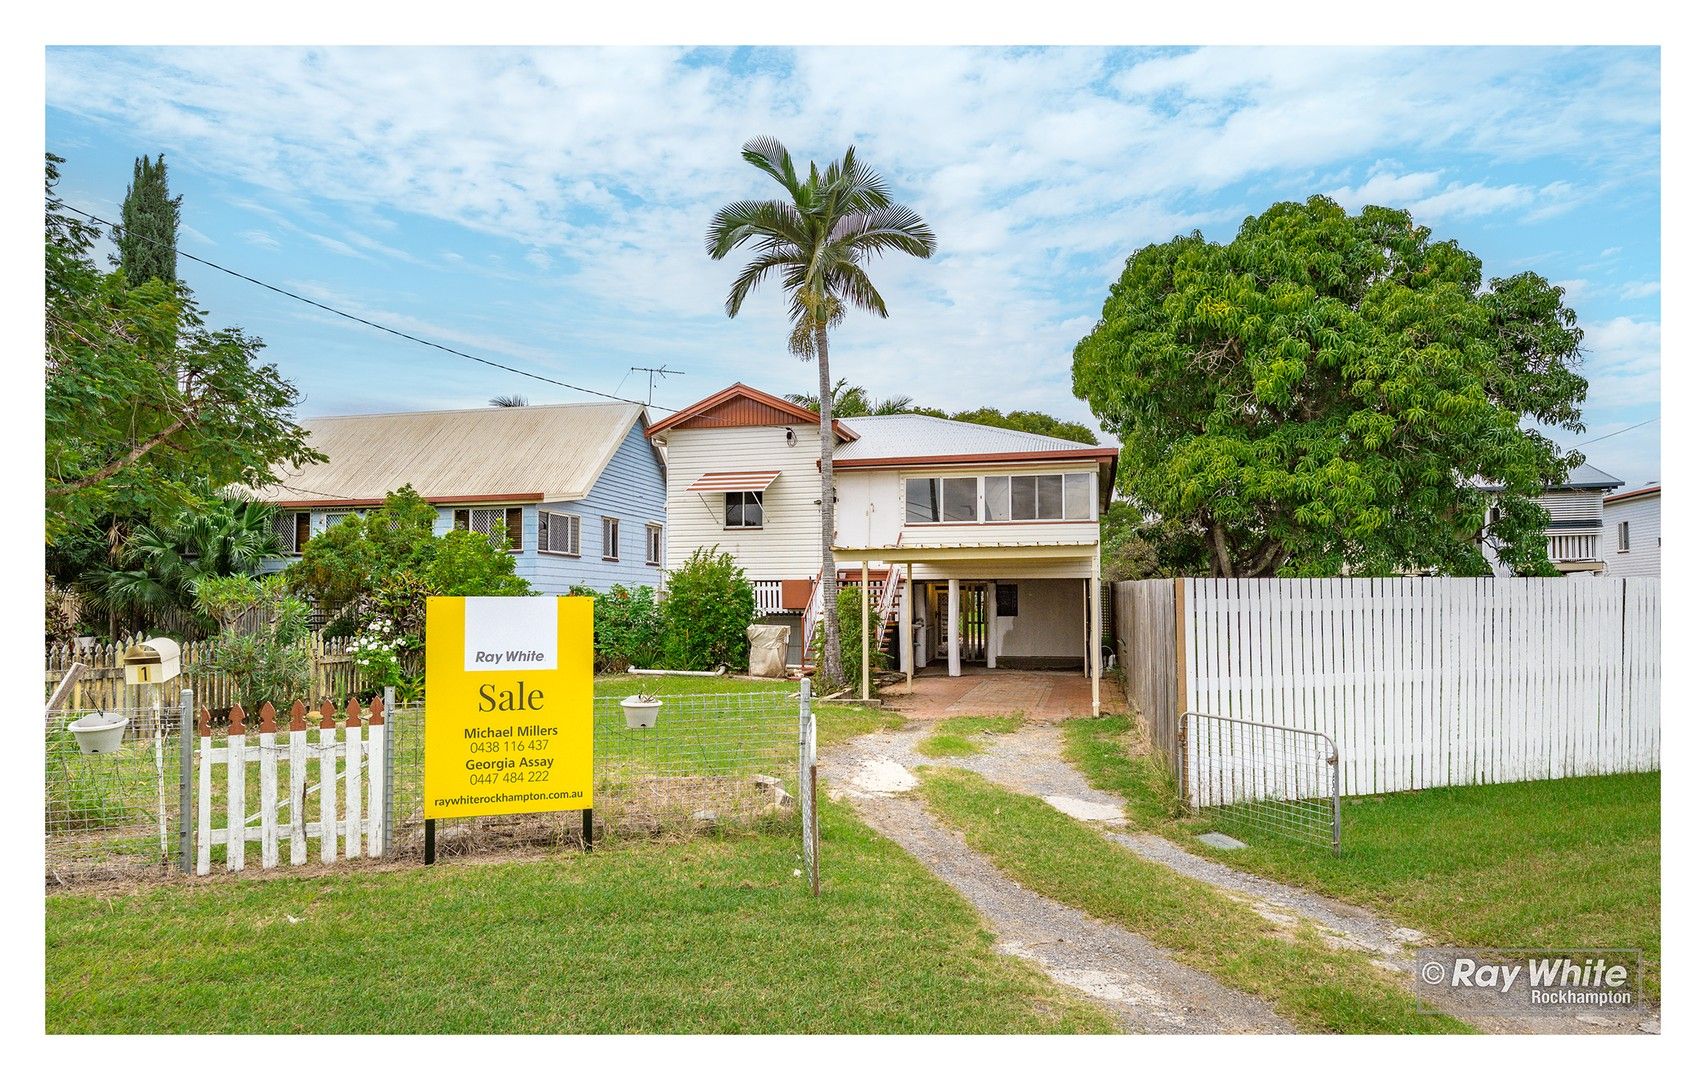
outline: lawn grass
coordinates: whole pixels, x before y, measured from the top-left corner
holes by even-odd
[[[467,864],[157,887],[122,896],[57,893],[46,900],[46,1029],[59,1032],[1100,1032],[1114,1027],[1096,1006],[1054,985],[1035,967],[997,952],[970,906],[910,857],[832,803],[822,814],[823,896],[812,899],[797,876],[799,840],[790,830],[667,844],[617,845],[523,862]]]
[[[982,753],[987,747],[989,740],[986,735],[1012,733],[1023,721],[1023,717],[1017,714],[1008,716],[980,717],[973,716],[948,718],[939,722],[930,734],[917,743],[919,753],[932,757],[965,757]]]
[[[597,676],[594,681],[594,697],[624,696],[645,691],[666,699],[671,696],[737,693],[794,692],[798,690],[798,679],[761,679],[749,677],[641,676]],[[904,717],[893,711],[862,705],[819,699],[813,705],[818,721],[818,741],[820,748],[878,730],[895,730],[904,725]]]
[[[1640,948],[1643,952],[1646,996],[1655,1001],[1659,992],[1660,904],[1659,773],[1643,773],[1437,789],[1343,800],[1342,853],[1337,859],[1330,852],[1264,833],[1243,834],[1221,822],[1213,826],[1237,834],[1251,846],[1233,852],[1212,849],[1194,839],[1209,823],[1171,818],[1172,785],[1158,759],[1132,753],[1128,717],[1068,721],[1067,755],[1095,786],[1126,797],[1130,820],[1222,862],[1375,909],[1444,943],[1493,949]]]
[[[967,841],[1012,877],[1040,893],[1131,930],[1172,951],[1179,960],[1265,1000],[1302,1031],[1350,1033],[1407,1033],[1460,1032],[1474,1030],[1451,1018],[1420,1014],[1408,983],[1360,953],[1328,945],[1306,923],[1282,928],[1211,887],[1137,856],[1108,840],[1099,830],[1076,821],[1034,797],[1011,792],[967,771],[931,767],[925,771],[920,790],[933,812],[964,832]]]

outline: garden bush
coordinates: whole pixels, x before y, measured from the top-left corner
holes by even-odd
[[[287,591],[286,583],[277,577],[260,580],[234,576],[207,580],[198,591],[198,600],[203,612],[223,627],[210,643],[205,656],[188,666],[191,677],[222,677],[229,680],[233,701],[217,703],[222,707],[236,703],[253,712],[263,702],[285,703],[309,696],[311,675],[308,647],[308,606]],[[258,628],[250,630],[241,627],[252,622]]]
[[[841,650],[842,670],[850,683],[857,684],[861,668],[860,636],[862,588],[856,585],[841,587],[836,598],[836,614]],[[879,648],[881,627],[873,609],[870,626],[869,656],[873,672],[886,669],[888,657]],[[820,630],[817,646],[820,656],[822,646]],[[818,664],[818,672],[823,671],[823,665]]]
[[[681,568],[671,573],[667,580],[667,595],[662,606],[664,667],[686,670],[709,670],[721,664],[737,670],[746,668],[748,656],[747,626],[753,622],[755,611],[754,589],[729,553],[718,553],[714,547],[697,549]]]
[[[643,585],[632,590],[617,584],[604,594],[583,586],[571,590],[572,595],[588,596],[594,599],[594,637],[595,669],[601,673],[621,673],[629,667],[654,668],[663,662],[663,617],[653,590]]]

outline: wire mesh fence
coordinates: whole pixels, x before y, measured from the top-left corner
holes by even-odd
[[[168,873],[180,854],[181,720],[175,701],[172,706],[58,710],[45,715],[45,806],[46,872],[49,881],[59,883]],[[75,721],[89,730],[79,733],[70,727]]]
[[[1230,833],[1246,830],[1286,837],[1303,843],[1329,847],[1336,855],[1340,849],[1340,760],[1334,740],[1320,732],[1188,711],[1180,717],[1180,791],[1189,808],[1213,819]]]
[[[796,776],[799,747],[799,694],[783,690],[673,695],[664,698],[652,727],[630,727],[619,697],[595,697],[593,753],[595,835],[655,835],[792,820],[796,810]],[[494,849],[517,843],[580,843],[581,814],[569,812],[468,818],[437,826],[438,851],[453,854]],[[419,852],[423,843],[424,708],[416,702],[396,708],[392,744],[394,779],[393,839],[399,852]]]

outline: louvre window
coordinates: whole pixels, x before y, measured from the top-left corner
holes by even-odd
[[[522,512],[520,507],[473,507],[453,510],[453,528],[474,531],[491,537],[495,540],[507,543],[507,550],[513,553],[522,551]]]
[[[539,514],[539,527],[538,550],[545,553],[577,557],[581,556],[580,525],[580,516],[542,510]]]

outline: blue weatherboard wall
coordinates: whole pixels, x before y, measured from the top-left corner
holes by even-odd
[[[613,584],[660,586],[661,567],[646,565],[645,528],[648,523],[665,525],[666,474],[640,424],[635,424],[584,500],[524,506],[523,510],[523,551],[516,556],[516,571],[543,594],[562,594],[572,586],[583,585],[605,592]],[[581,514],[581,554],[580,558],[537,552],[538,510]],[[609,562],[602,559],[602,515],[620,518],[620,562]],[[440,513],[442,528],[449,528],[450,514],[447,510]]]

